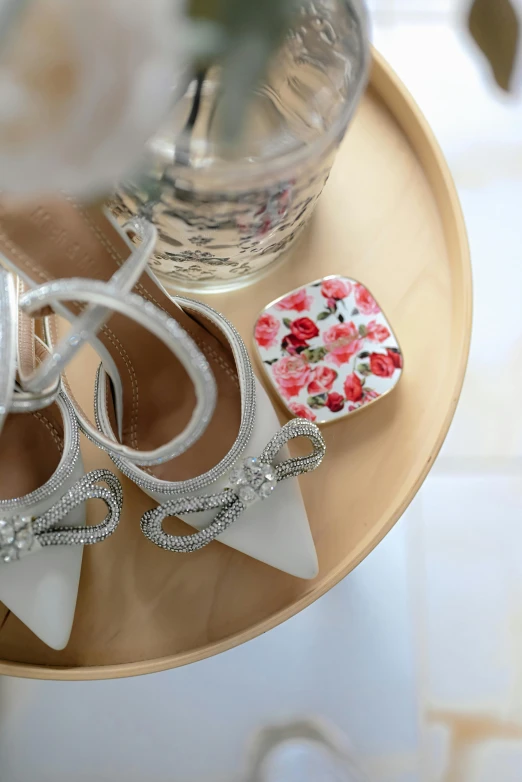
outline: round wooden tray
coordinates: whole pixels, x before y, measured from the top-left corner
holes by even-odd
[[[0,674],[51,679],[97,679],[144,674],[194,662],[256,637],[300,611],[346,576],[380,541],[405,510],[422,483],[435,458],[451,422],[464,377],[471,329],[471,275],[466,233],[456,192],[445,162],[430,129],[408,92],[383,59],[375,53],[370,85],[340,152],[311,223],[291,257],[253,287],[208,298],[236,324],[249,345],[256,315],[265,304],[293,288],[327,274],[341,273],[366,283],[386,311],[405,354],[405,373],[396,391],[363,413],[324,429],[328,454],[322,470],[303,479],[301,485],[319,557],[320,573],[312,583],[295,579],[217,543],[187,557],[158,550],[142,537],[138,522],[151,501],[124,479],[125,507],[119,530],[107,543],[85,551],[76,617],[70,644],[62,653],[47,648],[13,616],[0,607]],[[95,356],[87,356],[75,367],[70,380],[81,404],[90,405]],[[88,442],[83,450],[87,469],[111,463]]]

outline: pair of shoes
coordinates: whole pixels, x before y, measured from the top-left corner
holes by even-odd
[[[146,264],[155,241],[155,230],[144,220],[133,220],[122,231],[100,207],[80,207],[65,197],[23,204],[3,198],[0,204],[0,250],[5,265],[22,279],[28,290],[19,297],[20,310],[27,316],[44,315],[50,352],[32,372],[18,378],[21,389],[34,403],[56,386],[68,363],[86,341],[91,343],[100,356],[94,399],[95,423],[89,421],[70,392],[67,396],[82,432],[111,456],[118,469],[161,505],[143,516],[140,528],[158,547],[177,552],[195,551],[215,539],[297,577],[312,578],[317,574],[317,557],[296,477],[319,466],[326,448],[317,426],[297,418],[281,428],[270,400],[254,375],[245,345],[232,325],[209,306],[189,299],[169,296]],[[177,515],[199,531],[190,535],[173,535],[164,530],[164,520]],[[285,444],[295,437],[309,438],[313,452],[291,459]],[[52,311],[72,322],[72,328],[60,339]],[[0,460],[6,461],[2,447],[6,426],[0,440]],[[5,600],[0,579],[0,599]]]

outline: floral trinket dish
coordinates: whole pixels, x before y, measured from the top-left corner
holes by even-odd
[[[379,400],[396,386],[403,369],[403,358],[398,342],[386,317],[368,289],[360,283],[344,276],[335,275],[326,277],[294,290],[265,307],[255,324],[254,341],[261,364],[276,393],[291,414],[320,424],[338,420]]]

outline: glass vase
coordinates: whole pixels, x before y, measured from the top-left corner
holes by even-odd
[[[243,131],[233,151],[220,145],[218,127],[221,70],[217,66],[193,81],[161,131],[149,142],[144,171],[122,184],[110,207],[121,222],[135,214],[142,214],[157,225],[160,238],[150,264],[168,286],[191,292],[216,292],[239,287],[259,279],[292,246],[309,219],[326,182],[339,145],[366,84],[369,62],[369,48],[365,12],[360,0],[318,0],[302,3],[293,27],[270,64],[265,80],[258,86],[247,110]]]

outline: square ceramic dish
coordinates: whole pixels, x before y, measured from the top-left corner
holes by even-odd
[[[369,290],[358,281],[339,275],[326,277],[294,290],[265,307],[257,320],[254,331],[254,342],[264,371],[280,399],[291,414],[320,424],[338,420],[382,398],[395,387],[402,373],[403,362],[401,350],[390,324]]]

